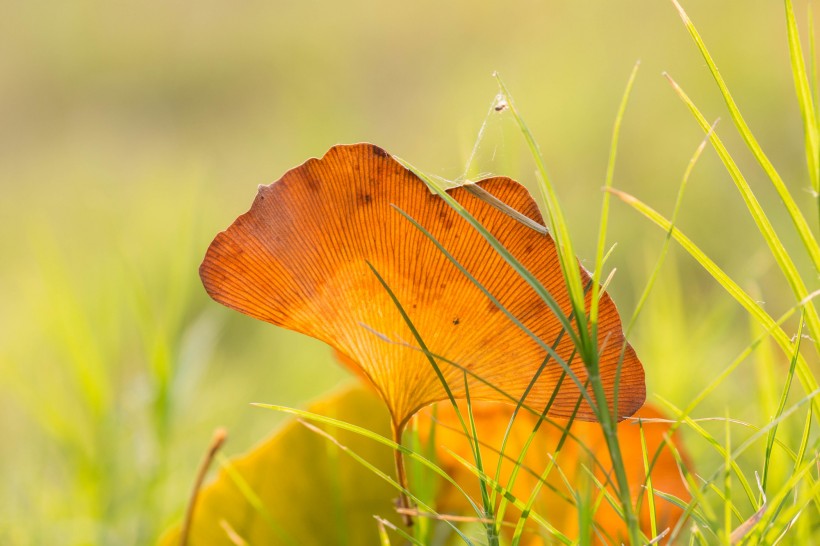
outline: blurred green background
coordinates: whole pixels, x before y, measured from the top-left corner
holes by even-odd
[[[724,118],[720,131],[789,245],[794,240],[789,224],[756,164],[734,134],[720,96],[671,3],[657,0],[456,2],[349,2],[80,1],[59,3],[4,1],[0,21],[0,279],[3,289],[0,320],[0,544],[129,544],[150,542],[182,513],[196,466],[216,425],[229,428],[228,454],[244,451],[274,428],[280,416],[248,406],[251,401],[299,405],[350,379],[319,342],[262,324],[210,302],[201,287],[196,270],[210,239],[249,207],[257,187],[335,144],[369,140],[434,175],[454,179],[462,176],[482,125],[486,126],[468,175],[504,173],[533,187],[533,165],[508,115],[487,115],[497,88],[491,72],[500,71],[540,144],[572,227],[581,261],[592,263],[612,124],[630,69],[638,59],[642,64],[621,137],[615,184],[670,215],[682,172],[703,135],[661,74],[669,71],[711,119]],[[684,5],[702,33],[748,121],[814,225],[800,121],[789,65],[782,3],[689,0]],[[696,265],[675,248],[631,339],[647,370],[648,391],[681,405],[753,338],[747,318]],[[710,149],[697,167],[681,213],[681,227],[747,289],[759,294],[775,317],[793,302],[725,170]],[[630,316],[662,244],[663,234],[626,207],[614,202],[610,240],[619,244],[608,265],[618,269],[610,290],[624,317]],[[765,411],[745,406],[743,394],[761,381],[755,373],[742,373],[708,400],[701,415],[733,415],[765,422]],[[806,5],[795,3],[805,37]]]

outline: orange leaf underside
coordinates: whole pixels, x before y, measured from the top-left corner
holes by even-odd
[[[530,497],[541,475],[554,458],[554,465],[538,495],[534,508],[536,512],[545,516],[558,530],[571,537],[579,537],[578,512],[564,479],[575,488],[588,479],[586,466],[603,485],[612,475],[611,461],[601,427],[598,423],[573,422],[570,428],[571,435],[560,450],[556,450],[567,422],[542,423],[523,460],[514,484],[509,481],[516,463],[539,418],[523,413],[518,415],[508,434],[499,481],[519,499],[525,500]],[[478,484],[472,473],[451,454],[473,461],[472,449],[450,405],[439,405],[436,416],[435,443],[437,464],[462,486],[473,499],[479,498]],[[671,423],[643,422],[643,432],[650,460],[659,448],[660,455],[651,473],[654,490],[673,495],[686,501],[690,497],[673,455],[666,445],[664,435],[670,433]],[[641,494],[640,526],[645,535],[652,537],[647,491],[644,487],[645,471],[641,441],[641,429],[635,421],[625,421],[618,425],[617,432],[634,502]],[[494,478],[500,450],[512,416],[512,407],[491,403],[477,403],[472,408],[485,469]],[[596,544],[606,543],[601,534],[618,544],[627,541],[626,527],[621,516],[603,499],[594,514],[593,521],[596,527],[592,542]],[[445,514],[467,515],[474,514],[473,508],[459,491],[444,486],[437,500],[437,509]],[[683,514],[683,509],[657,496],[655,502],[656,525],[659,532],[674,526]],[[423,442],[428,441],[432,411],[424,410],[417,415],[419,431]],[[537,525],[533,523],[528,526],[523,543],[532,546],[549,542],[542,539]],[[651,406],[644,406],[633,416],[643,419],[661,419],[665,416]],[[511,507],[505,513],[505,520],[513,526],[518,522],[520,511]],[[673,435],[672,441],[683,457],[687,459],[684,447]],[[599,489],[592,484],[593,501],[599,497]],[[606,486],[612,497],[617,496],[611,484]]]
[[[401,209],[427,229],[496,299],[544,342],[552,346],[562,333],[560,322],[533,290],[458,213],[383,150],[368,144],[333,147],[323,158],[310,160],[285,174],[278,182],[261,187],[251,209],[213,240],[199,271],[207,291],[216,301],[256,318],[315,337],[331,345],[371,382],[387,405],[398,428],[422,407],[447,397],[427,357],[419,351],[413,335],[383,286],[367,265],[369,261],[393,291],[430,351],[459,364],[515,399],[520,398],[545,359],[547,352],[515,325],[417,229],[393,207]],[[571,308],[552,239],[529,228],[459,187],[447,192],[468,210],[546,287],[566,315]],[[601,296],[599,319],[600,366],[610,407],[614,397],[614,380],[623,342],[620,319],[609,296]],[[633,350],[627,344],[623,359],[619,395],[621,417],[634,413],[645,401],[644,371]],[[477,183],[486,191],[537,222],[544,223],[526,188],[507,178],[490,178]],[[543,408],[552,395],[563,368],[551,359],[525,401],[534,407]],[[579,388],[564,379],[549,414],[568,417],[578,402]],[[472,399],[510,402],[508,397],[472,377],[467,381]],[[462,370],[439,360],[444,377],[456,398],[466,394]],[[556,352],[568,362],[574,349],[569,336],[563,335]],[[568,363],[583,382],[587,378],[583,363],[577,356]],[[578,419],[594,420],[592,409],[584,402],[578,412]],[[583,281],[590,278],[582,268]]]

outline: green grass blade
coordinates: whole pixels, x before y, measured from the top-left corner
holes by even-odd
[[[473,450],[473,455],[476,467],[483,475],[484,471],[478,434],[472,409],[472,403],[469,391],[469,383],[467,373],[463,372],[466,403],[471,436],[473,440],[470,443]],[[494,503],[490,499],[486,482],[479,480],[480,491],[484,508],[484,513],[481,518],[482,520],[491,519],[485,526],[489,546],[498,546],[498,535],[494,521],[492,520]]]
[[[519,454],[517,462],[512,471],[507,484],[508,489],[512,489],[521,464],[544,419],[552,406],[567,375],[566,371],[562,371],[551,396],[540,415],[523,448]],[[503,459],[510,433],[516,418],[530,391],[552,357],[548,354],[544,361],[532,378],[513,411],[502,439],[500,451],[503,457],[499,457],[495,475],[496,482],[500,480]],[[498,522],[503,521],[506,504],[503,499],[495,517]],[[564,334],[564,330],[560,330],[552,347],[556,352]],[[574,348],[566,364],[570,367],[576,355],[576,351]],[[570,424],[578,409],[577,405],[572,417]],[[493,505],[495,500],[493,496]]]
[[[389,528],[409,543],[418,546],[426,546],[424,543],[418,540],[388,520],[377,516],[374,516],[379,526],[379,530],[381,543],[381,546],[390,546],[390,541],[386,529]]]
[[[468,429],[466,423],[448,383],[436,361],[431,355],[422,337],[395,294],[387,283],[373,265],[368,261],[366,263],[390,297],[419,346],[423,351],[447,395],[459,421],[466,435]],[[491,510],[486,485],[482,482],[480,486],[484,507],[484,511]],[[394,432],[397,441],[401,442],[401,434],[406,422],[394,424]],[[476,443],[471,441],[471,448],[480,463],[480,451]],[[400,454],[402,452],[397,452],[397,470],[402,465]],[[490,546],[496,546],[491,539]]]
[[[503,455],[510,429],[526,398],[554,354],[563,369],[561,378],[554,390],[551,398],[542,414],[541,420],[545,412],[549,410],[565,377],[569,375],[582,392],[586,392],[585,387],[581,388],[581,383],[570,367],[575,354],[575,349],[567,363],[557,357],[557,347],[567,330],[562,328],[551,347],[546,347],[541,339],[536,336],[511,313],[459,262],[455,258],[433,235],[414,219],[401,209],[395,208],[401,214],[429,239],[448,260],[459,269],[461,273],[484,293],[497,308],[501,309],[514,324],[538,343],[547,349],[548,354],[528,384],[520,399],[516,401],[516,405],[501,444],[501,454]],[[501,522],[506,506],[503,498],[496,518],[497,522]],[[495,478],[499,479],[503,457],[499,457]],[[567,318],[568,322],[572,320],[575,313],[571,312]],[[491,505],[495,506],[495,492],[491,498]],[[514,471],[510,480],[514,481],[516,472]],[[590,288],[589,283],[584,292]],[[512,488],[512,483],[507,485]],[[588,401],[592,400],[587,396]]]
[[[511,404],[518,404],[520,399],[506,392],[460,364],[445,357],[432,353],[426,353],[430,357],[454,367],[467,374],[477,381],[481,382],[508,400]],[[538,411],[526,404],[521,404],[521,408],[534,416],[542,419],[548,424],[561,430],[565,430],[565,425],[560,423],[544,415],[542,411]],[[568,436],[578,443],[580,448],[588,455],[593,455],[592,450],[580,442],[579,438],[574,435],[570,431]],[[402,344],[405,346],[418,350],[418,348]],[[600,470],[605,471],[602,466]],[[461,432],[464,433],[463,427]]]
[[[390,538],[389,538],[384,522],[386,520],[380,519],[376,516],[373,517],[376,518],[380,542],[379,541],[380,546],[391,546]],[[411,541],[416,542],[412,537],[409,537]]]
[[[306,411],[279,405],[254,403],[253,406],[294,415],[304,419],[336,427],[354,433],[401,452],[405,456],[418,462],[444,479],[469,502],[477,514],[481,514],[481,510],[471,497],[466,493],[462,487],[449,476],[446,472],[423,456],[398,443],[365,428],[336,419]],[[406,490],[389,476],[384,475],[390,484],[412,497],[411,493]],[[468,544],[472,543],[454,526],[455,530]]]
[[[550,309],[561,323],[562,327],[572,339],[573,343],[576,347],[580,346],[581,340],[578,333],[572,327],[571,321],[563,311],[549,292],[477,219],[450,195],[433,179],[407,162],[397,158],[400,163],[426,183],[431,190],[438,195],[477,231],[531,287]],[[411,217],[396,207],[397,212],[402,214],[435,243],[436,239]],[[449,253],[444,253],[452,263],[456,263]],[[438,249],[445,251],[442,245],[437,244]],[[462,272],[467,271],[461,268]]]
[[[734,420],[726,420],[745,427],[753,431],[753,435],[749,438],[734,451],[729,458],[734,461],[738,459],[740,455],[764,435],[767,435],[789,416],[793,414],[813,397],[818,396],[820,390],[802,399],[788,409],[783,411],[764,426],[760,427]],[[812,407],[809,403],[807,415],[800,447],[797,452],[792,451],[789,446],[776,438],[774,442],[794,461],[792,473],[796,473],[803,463],[811,433]],[[672,434],[683,421],[689,424],[693,423],[699,428],[697,421],[688,417],[688,410],[682,411],[661,397],[657,397],[678,416],[667,434]],[[720,469],[711,476],[704,483],[720,495],[720,490],[716,488],[714,481],[720,476]],[[809,487],[814,487],[816,481],[810,472],[806,477]],[[818,510],[820,510],[820,499],[814,497],[813,501]],[[675,449],[674,445],[666,441],[670,449]],[[762,484],[758,481],[758,486],[762,491]],[[738,512],[737,516],[739,520],[743,519]],[[758,506],[758,503],[752,502],[752,506]],[[655,459],[650,466],[654,466]]]
[[[485,294],[492,303],[512,321],[514,325],[529,336],[557,362],[578,387],[593,410],[597,412],[597,406],[589,394],[584,388],[584,384],[561,357],[556,353],[552,346],[546,343],[528,328],[514,315],[485,287],[427,230],[413,218],[399,208],[395,209],[401,214],[428,238],[450,262],[478,288]],[[462,208],[461,210],[471,219],[477,223],[473,226],[480,231],[486,232],[485,238],[489,237],[497,244],[504,258],[510,265],[517,264],[516,272],[520,268],[526,275],[531,286],[539,286],[544,293],[545,301],[553,312],[558,308],[558,317],[562,325],[562,331],[573,338],[573,343],[577,347],[577,337],[573,337],[574,333],[570,326],[569,319],[563,313],[541,283],[526,270],[475,218]],[[439,194],[452,201],[457,207],[461,206],[443,191]],[[422,174],[418,174],[427,182],[429,178]],[[513,402],[518,403],[518,398],[512,397]]]
[[[745,476],[732,451],[724,446],[712,435],[707,431],[694,419],[686,415],[683,420],[691,430],[697,434],[707,442],[724,460],[724,466],[728,472],[734,472],[737,476],[749,501],[753,505],[757,502],[754,491]],[[682,411],[667,401],[664,401],[667,406],[680,416]],[[727,428],[731,421],[727,417],[725,420]],[[715,479],[714,475],[707,483],[713,483]],[[726,498],[731,498],[728,494]]]
[[[818,133],[817,116],[810,83],[806,70],[806,65],[801,45],[793,8],[791,0],[784,0],[785,8],[791,67],[796,91],[804,126],[804,136],[807,161],[811,186],[815,193],[820,192],[820,167],[817,163],[820,159],[820,137]]]
[[[794,473],[801,464],[804,459],[811,436],[812,428],[811,415],[813,411],[813,407],[809,405],[807,418],[805,423],[800,445],[795,459]],[[817,508],[820,512],[820,499],[815,499],[815,501],[818,505]]]
[[[613,510],[615,510],[619,517],[623,518],[623,512],[618,499],[611,494],[606,488],[605,486],[586,465],[582,465],[583,471],[598,489],[598,493],[594,507],[596,511],[604,500]]]
[[[614,425],[608,410],[598,408],[589,395],[587,386],[583,385],[568,365],[561,360],[552,348],[531,332],[510,313],[467,271],[455,259],[433,236],[411,217],[397,208],[415,227],[423,232],[451,262],[477,286],[520,328],[528,334],[561,365],[563,369],[578,386],[579,390],[596,413],[603,428],[618,483],[617,489],[624,504],[632,504],[628,492],[629,488]],[[427,177],[410,166],[409,168],[430,185],[432,189],[449,203],[479,231],[486,232],[485,239],[491,242],[495,241],[500,252],[506,253],[505,259],[512,265],[511,259],[520,266],[513,256],[479,223],[450,196]],[[596,366],[589,371],[590,377],[596,401],[601,401],[604,407],[606,399]],[[624,506],[628,517],[628,525],[631,532],[638,533],[637,520],[629,506]],[[541,286],[535,278],[529,284]],[[531,275],[525,269],[521,268],[526,275]],[[578,349],[578,341],[574,344]],[[570,329],[568,334],[574,333]]]
[[[495,76],[510,111],[516,121],[536,163],[540,189],[554,233],[560,264],[575,315],[575,321],[578,326],[579,343],[576,347],[589,373],[590,382],[595,398],[599,405],[597,413],[610,455],[618,485],[617,489],[624,511],[630,541],[635,545],[641,540],[637,517],[632,508],[628,482],[615,425],[618,413],[610,413],[600,375],[598,338],[594,328],[590,330],[588,326],[589,319],[586,315],[584,291],[581,281],[581,273],[578,267],[569,232],[554,187],[550,182],[542,155],[532,134],[516,106],[500,75]],[[617,390],[613,399],[617,400]]]
[[[773,526],[773,521],[781,512],[780,508],[782,508],[785,502],[794,494],[795,490],[806,476],[811,474],[816,468],[818,461],[818,457],[816,456],[795,470],[793,474],[776,495],[769,500],[769,505],[778,508],[767,512],[767,518],[760,523],[760,528],[766,529],[770,527],[774,529],[782,529],[782,526]],[[816,481],[809,489],[806,496],[805,505],[795,504],[783,515],[784,519],[790,520],[795,514],[803,509],[808,502],[820,495],[820,481]]]
[[[366,262],[368,266],[371,270],[390,297],[412,334],[421,349],[427,357],[435,373],[446,393],[462,426],[466,433],[467,429],[466,423],[462,415],[451,389],[435,359],[430,356],[431,354],[426,345],[423,339],[395,294],[380,274],[370,262]],[[399,428],[403,427],[404,423],[400,423]]]
[[[763,332],[743,349],[734,360],[717,375],[693,397],[683,412],[684,415],[690,415],[698,405],[702,402],[733,372],[759,347],[761,343],[779,329],[782,329],[782,325],[793,315],[795,311],[802,308],[803,304],[801,303],[786,311],[778,320],[773,322],[767,331]],[[820,296],[820,292],[815,292],[814,296]],[[794,354],[799,356],[799,353],[795,351]],[[677,429],[676,425],[673,429]]]
[[[556,465],[556,470],[567,490],[571,492],[575,500],[576,512],[576,520],[578,524],[579,534],[576,540],[577,546],[591,546],[594,533],[602,534],[594,522],[594,514],[598,509],[606,493],[605,489],[601,488],[593,501],[590,481],[598,483],[594,476],[582,463],[580,466],[582,479],[571,482],[560,466]],[[623,513],[616,499],[611,505],[619,517],[623,518]],[[603,542],[609,544],[608,536]],[[611,499],[611,494],[607,497]]]
[[[508,454],[501,454],[500,450],[495,446],[482,441],[480,445],[487,450],[492,452],[502,457],[506,460],[512,463],[516,463],[516,459]],[[550,483],[546,483],[542,485],[547,487],[550,491],[560,497],[560,501],[571,503],[572,499],[560,491]],[[521,463],[519,467],[521,471],[525,472],[535,479],[539,479],[540,474],[530,467],[525,464]],[[457,433],[461,432],[456,428],[439,422],[439,426]],[[591,450],[585,446],[580,446],[586,455],[592,455]],[[578,441],[578,439],[568,431],[568,437]],[[555,426],[560,428],[561,431],[570,429],[561,428],[561,425],[556,424]],[[510,524],[503,523],[502,525],[510,526]],[[511,490],[510,486],[505,489]],[[599,468],[602,465],[598,464]]]
[[[764,238],[776,262],[780,268],[797,299],[802,300],[807,296],[808,291],[789,253],[776,233],[764,210],[729,153],[716,133],[712,132],[710,140],[741,194],[754,221]],[[814,337],[816,346],[820,351],[820,319],[814,306],[806,306],[806,320],[810,331]],[[709,127],[708,123],[694,104],[678,85],[672,79],[666,76],[681,99],[689,108],[705,131]],[[809,231],[813,246],[807,244],[808,250],[817,249],[817,245]],[[820,269],[820,248],[816,257],[819,261],[814,261],[815,268]],[[795,211],[788,210],[793,218],[797,215],[803,216],[795,206]]]
[[[329,433],[303,419],[297,419],[301,424],[309,430],[324,438],[334,445],[340,450],[348,455],[375,475],[406,495],[414,501],[416,505],[429,512],[435,513],[432,508],[425,503],[397,481],[363,457],[340,442],[333,436]],[[458,532],[458,530],[454,525],[450,524],[451,527]],[[462,538],[467,538],[462,534]]]
[[[809,439],[811,430],[811,405],[809,409],[803,429],[803,433],[798,450],[794,457],[794,465],[792,471],[792,477],[803,474],[808,485],[813,491],[817,491],[817,483],[811,472],[801,472],[801,468],[805,470],[803,463],[805,459]],[[777,495],[777,502],[772,504],[775,508],[769,512],[768,517],[770,521],[767,526],[772,526],[774,521],[781,517],[780,515],[784,508],[789,495],[794,489],[795,495],[801,480],[794,480],[792,478],[783,485]],[[813,494],[809,497],[809,501],[813,502],[816,510],[820,510],[820,496]],[[814,466],[817,460],[817,441],[815,441],[815,457],[806,466]],[[763,531],[764,535],[768,531]]]
[[[512,489],[517,478],[518,472],[529,449],[541,425],[554,402],[566,376],[566,372],[562,372],[552,394],[534,427],[519,453],[507,483],[507,488]],[[500,482],[502,467],[509,437],[516,418],[520,411],[526,397],[522,396],[514,409],[504,433],[499,451],[500,455],[496,468],[495,479]],[[503,521],[506,507],[506,502],[502,499],[496,515],[497,522]],[[571,364],[574,352],[569,361]],[[493,505],[496,499],[493,497]]]
[[[671,435],[678,429],[700,403],[740,365],[755,349],[758,345],[772,333],[771,330],[763,333],[749,344],[734,360],[693,398],[685,409],[680,412],[667,433]],[[783,449],[786,454],[793,460],[799,460],[798,455],[791,450],[788,446],[775,437],[774,443]],[[779,318],[772,328],[779,328],[793,313],[800,306],[796,306]],[[660,445],[654,453],[647,473],[651,473],[661,454],[664,445]],[[640,504],[643,495],[643,489],[637,497]],[[808,423],[806,431],[810,429],[810,423]],[[804,442],[808,440],[807,431]],[[670,448],[675,446],[669,444]]]
[[[598,242],[594,265],[590,314],[590,321],[596,328],[599,303],[599,294],[603,265],[610,206],[610,193],[605,190],[601,208]],[[625,112],[640,65],[640,60],[634,66],[630,75],[616,115],[611,140],[610,150],[604,186],[606,190],[612,187],[614,175],[620,131]],[[593,332],[593,340],[597,337]]]
[[[755,138],[742,116],[705,44],[691,21],[677,0],[672,0],[693,40],[704,58],[718,86],[730,113],[732,119],[738,131],[750,150],[766,173],[786,208],[816,269],[820,269],[820,248],[802,213],[790,194],[783,181]],[[750,209],[756,222],[762,211]],[[750,204],[745,188],[738,186],[748,204]],[[770,244],[770,234],[764,231],[764,236]],[[699,120],[702,127],[705,125]]]
[[[642,422],[639,420],[641,447],[642,457],[644,466],[645,478],[644,483],[647,494],[646,496],[649,510],[650,520],[650,536],[654,537],[658,535],[657,524],[655,510],[655,501],[654,488],[652,482],[651,473],[652,469],[649,464],[648,454],[648,450]],[[635,508],[640,511],[640,504]]]
[[[795,345],[795,351],[790,363],[790,367],[777,410],[774,417],[776,419],[780,417],[785,409],[789,393],[792,383],[798,358],[804,323],[802,317],[798,327]],[[776,426],[770,430],[767,440],[764,461],[764,465],[761,486],[764,493],[766,491],[767,479],[771,461],[771,455],[777,432]]]
[[[731,457],[731,431],[727,408],[724,424],[724,430],[725,446],[721,446],[724,457],[724,469],[723,489],[720,494],[723,505],[723,521],[724,527],[722,535],[725,546],[731,546],[731,537],[734,526],[732,517],[736,509],[731,499],[732,472],[733,468],[738,474],[742,476],[742,472]],[[750,501],[754,502],[754,496],[752,492]],[[717,488],[713,482],[711,485],[717,490]],[[743,519],[738,515],[738,518],[742,523]],[[749,490],[746,495],[750,495]]]
[[[645,303],[654,286],[671,244],[673,232],[689,179],[708,142],[709,137],[714,129],[714,124],[710,130],[697,147],[685,169],[677,195],[669,228],[666,233],[661,251],[656,261],[649,278],[639,298],[632,316],[625,328],[625,338],[629,335],[640,314]],[[646,461],[646,453],[645,455],[646,478],[644,482],[644,488],[638,493],[636,510],[640,510],[640,506],[645,492],[649,493],[650,512],[653,532],[653,536],[657,536],[654,519],[655,512],[650,475],[662,452],[664,445],[662,444],[657,449],[653,455],[651,462]],[[671,427],[670,434],[676,430],[682,422],[676,421]],[[695,400],[685,411],[687,415],[694,408]],[[607,188],[607,193],[612,193],[611,186]],[[746,356],[737,360],[738,365]],[[704,391],[701,396],[705,397],[706,393]],[[734,368],[730,365],[730,370]]]
[[[800,409],[804,405],[809,403],[820,395],[820,388],[799,400],[789,408],[783,412],[781,416],[762,427],[756,428],[754,433],[737,447],[732,450],[731,454],[727,456],[722,446],[698,424],[696,420],[683,416],[681,411],[672,403],[659,396],[658,399],[689,426],[710,444],[727,460],[729,465],[741,481],[742,484],[748,484],[744,477],[737,467],[737,462],[742,454],[765,435],[773,428]],[[727,468],[726,463],[702,480],[704,484],[702,488],[710,487]],[[747,491],[747,495],[753,507],[757,505],[754,493]],[[755,428],[745,423],[730,419],[724,419],[728,423],[740,424],[748,428]],[[748,486],[744,485],[744,490]]]
[[[474,184],[468,183],[462,186],[465,190],[507,215],[533,230],[545,236],[550,233],[546,227],[505,203],[480,186]]]
[[[672,225],[669,221],[656,211],[633,196],[617,190],[611,190],[616,196],[639,212],[662,229],[671,233],[673,237],[683,248],[694,259],[767,331],[771,331],[774,339],[786,355],[790,358],[794,353],[794,345],[789,336],[762,307],[686,236]],[[817,381],[804,357],[800,354],[797,365],[797,373],[804,391],[808,393],[816,391],[818,387]],[[820,400],[811,400],[815,416],[820,408]],[[799,303],[804,306],[804,299]],[[806,305],[805,308],[814,307]]]
[[[714,123],[694,152],[684,172],[676,198],[670,223],[670,228],[667,232],[658,258],[647,282],[639,298],[632,316],[624,329],[624,335],[627,339],[655,284],[661,268],[665,260],[671,245],[672,237],[689,179],[705,148],[717,122]],[[607,193],[613,193],[610,185],[607,189]]]
[[[436,462],[436,437],[438,408],[436,403],[431,406],[432,415],[426,430],[427,441],[423,443],[421,439],[419,419],[412,419],[409,426],[405,431],[405,444],[412,450],[422,454],[432,462]],[[408,480],[411,490],[428,505],[434,505],[438,492],[438,478],[417,462],[410,460],[409,465]],[[418,518],[413,527],[413,534],[420,542],[429,542],[432,530],[430,518]]]
[[[675,460],[688,491],[692,498],[690,502],[686,503],[669,495],[658,493],[661,497],[685,509],[669,536],[668,544],[675,544],[679,534],[690,517],[694,519],[700,527],[714,533],[716,516],[712,507],[704,496],[702,489],[685,465],[679,452],[668,437],[666,441],[670,448],[670,452]]]
[[[521,510],[525,509],[524,503],[513,495],[510,491],[487,475],[482,473],[474,466],[454,452],[449,451],[451,455],[454,459],[497,491],[501,495],[505,497],[509,502]],[[532,513],[530,516],[532,520],[539,524],[543,528],[552,536],[563,544],[567,545],[571,545],[572,541],[538,514]]]
[[[550,458],[550,462],[541,474],[526,503],[525,507],[521,512],[515,530],[512,541],[512,546],[518,546],[520,540],[523,533],[526,522],[532,512],[532,508],[537,499],[542,486],[547,483],[546,481],[555,465],[555,459],[560,453],[567,439],[570,435],[570,431],[581,402],[580,397],[572,415],[567,423],[557,444]],[[527,443],[527,448],[530,442],[534,437],[543,419],[543,416],[537,424]],[[511,489],[514,482],[514,475],[511,475],[510,483],[507,488]],[[519,465],[526,452],[526,448],[519,458]],[[593,457],[595,463],[600,465],[602,463]]]
[[[794,458],[795,462],[792,474],[797,474],[799,469],[803,463],[808,447],[812,432],[812,418],[813,408],[809,405],[798,451]],[[820,496],[816,495],[812,495],[811,499],[814,503],[816,511],[820,512]],[[811,487],[815,487],[814,478],[814,474],[808,473],[808,480]],[[816,440],[814,450],[816,459],[818,455],[817,448],[817,442]]]
[[[604,250],[606,246],[606,235],[608,228],[608,223],[610,203],[610,193],[606,190],[603,195],[597,248],[592,276],[592,290],[589,317],[592,341],[598,339],[598,314],[600,293],[602,289],[600,280],[603,272],[604,256]],[[621,126],[640,64],[639,60],[634,66],[630,75],[615,118],[611,141],[610,151],[604,185],[604,189],[607,190],[612,187]],[[613,389],[614,394],[612,414],[617,417],[618,411],[619,392],[621,373],[621,368],[626,348],[626,335],[625,333],[622,351],[616,371]]]
[[[583,287],[566,221],[560,208],[555,190],[549,179],[544,160],[536,141],[518,110],[512,97],[499,74],[494,75],[508,107],[518,125],[535,162],[539,179],[539,185],[547,210],[547,218],[552,229],[558,253],[559,261],[576,318],[580,340],[579,350],[585,362],[594,357],[592,353],[598,349],[591,342],[586,324],[586,318]]]
[[[811,92],[814,105],[820,104],[820,88],[817,79],[817,62],[814,21],[811,7],[811,3],[807,3],[807,10],[808,31],[809,39],[810,77]],[[815,116],[814,123],[820,126],[820,111],[815,107]],[[814,198],[818,198],[817,194]]]
[[[671,494],[656,490],[655,493],[661,499],[683,510],[691,509],[689,503]],[[692,510],[688,515],[690,517],[699,525],[703,527],[708,527],[709,524],[705,516],[696,510]]]

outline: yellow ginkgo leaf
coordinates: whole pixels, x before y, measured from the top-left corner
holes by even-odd
[[[334,544],[378,544],[378,530],[374,515],[399,523],[393,502],[398,494],[396,489],[323,437],[292,419],[287,425],[244,455],[230,461],[230,466],[222,469],[214,481],[203,489],[195,506],[188,542],[188,546],[234,546],[238,544],[296,546],[324,546]],[[313,404],[309,411],[363,427],[383,436],[390,434],[389,416],[377,396],[362,387],[345,390]],[[393,459],[390,450],[362,436],[342,430],[323,427],[344,447],[362,456],[383,472],[389,472]],[[160,541],[161,546],[179,546],[180,527],[175,527],[167,532]]]

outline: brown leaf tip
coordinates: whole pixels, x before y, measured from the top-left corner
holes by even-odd
[[[390,156],[385,150],[380,147],[375,145],[371,145],[372,151],[374,155],[380,157],[385,158],[389,158]]]

